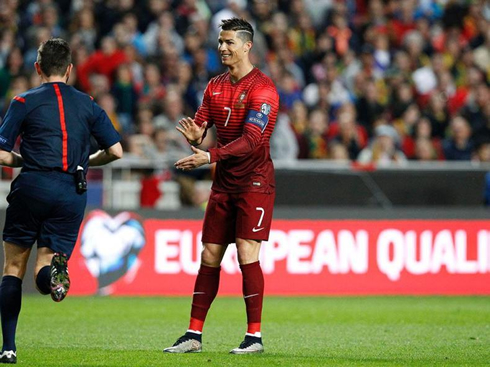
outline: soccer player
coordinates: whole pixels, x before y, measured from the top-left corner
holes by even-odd
[[[268,240],[272,217],[275,188],[274,168],[270,155],[269,141],[273,131],[278,111],[279,98],[273,82],[252,64],[249,58],[254,32],[250,24],[242,19],[233,18],[222,21],[218,48],[222,63],[228,67],[228,71],[212,79],[207,86],[202,103],[193,119],[189,117],[181,120],[177,129],[185,136],[192,147],[194,154],[175,162],[176,169],[188,170],[216,162],[216,173],[204,219],[202,240],[203,244],[201,263],[194,288],[189,329],[172,347],[166,348],[164,352],[178,353],[201,352],[201,336],[206,315],[218,291],[220,275],[220,264],[229,243],[236,243],[240,267],[243,279],[243,295],[246,307],[248,327],[243,342],[230,352],[236,354],[260,353],[264,351],[261,335],[261,318],[264,288],[264,280],[259,261],[259,253],[262,240]],[[216,126],[218,146],[205,151],[195,148],[205,139],[207,128]]]
[[[35,268],[35,281],[40,294],[50,294],[53,300],[58,302],[64,299],[70,287],[67,263],[77,240],[79,228],[83,218],[87,199],[84,177],[89,165],[102,165],[122,157],[120,137],[105,112],[87,95],[66,84],[73,66],[71,62],[71,51],[67,42],[61,39],[50,39],[39,46],[35,68],[42,80],[42,84],[13,98],[0,129],[0,164],[15,167],[22,167],[20,174],[13,182],[7,199],[9,203],[3,234],[5,260],[0,290],[0,307],[3,341],[0,363],[17,363],[15,338],[17,322],[21,306],[22,283],[32,246],[37,241],[37,256]],[[103,149],[89,156],[91,134]],[[20,155],[11,151],[21,133]]]

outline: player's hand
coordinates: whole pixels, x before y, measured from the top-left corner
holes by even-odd
[[[182,133],[189,143],[193,145],[197,145],[201,143],[201,139],[206,129],[207,124],[206,120],[200,127],[195,123],[194,119],[188,117],[180,120],[179,123],[180,127],[178,126],[175,128],[181,133]]]
[[[204,151],[194,147],[195,146],[190,146],[194,154],[187,157],[181,159],[173,165],[177,168],[186,171],[194,169],[199,167],[205,164],[209,163],[207,153]]]

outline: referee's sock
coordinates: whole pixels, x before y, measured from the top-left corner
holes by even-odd
[[[22,280],[17,277],[8,275],[3,277],[0,286],[0,308],[2,329],[3,341],[2,351],[8,351],[12,350],[16,352],[15,337],[17,322],[21,307],[22,287]]]
[[[201,265],[196,280],[193,295],[190,324],[188,329],[192,332],[202,333],[204,322],[209,309],[218,292],[220,277],[220,267],[215,268],[204,265]]]
[[[243,285],[243,295],[246,306],[247,320],[248,325],[247,328],[247,335],[256,336],[260,337],[261,325],[261,318],[263,302],[264,284],[264,279],[259,261],[252,263],[239,266],[242,272]]]

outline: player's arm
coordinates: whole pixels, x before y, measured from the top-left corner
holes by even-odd
[[[10,105],[0,129],[0,164],[5,166],[14,167],[21,167],[23,164],[23,158],[17,153],[12,151],[15,143],[20,132],[21,127],[26,115],[25,99],[23,97],[15,96]]]
[[[91,132],[94,137],[102,149],[93,154],[89,158],[89,166],[98,166],[107,164],[115,160],[122,158],[123,154],[123,150],[120,143],[121,137],[112,124],[105,111],[94,102],[93,104],[94,114],[91,126]]]
[[[262,139],[262,135],[266,128],[269,122],[269,117],[277,113],[278,105],[278,95],[274,88],[269,87],[265,88],[257,88],[250,97],[251,99],[250,108],[244,123],[244,127],[242,136],[226,145],[219,148],[210,148],[208,151],[210,155],[210,164],[221,160],[225,160],[232,157],[240,157],[246,155],[255,149]]]
[[[241,137],[221,148],[212,148],[207,151],[209,152],[204,151],[193,146],[191,148],[194,154],[179,160],[175,164],[176,169],[189,170],[197,168],[205,164],[211,163],[231,157],[236,157],[245,155],[253,150],[261,140],[262,133],[259,128],[248,126],[246,124],[244,128],[244,133]]]
[[[200,145],[203,141],[206,134],[207,121],[204,121],[200,126],[196,124],[195,120],[189,117],[180,120],[179,123],[180,127],[178,126],[175,128],[182,133],[187,140],[192,146],[196,146]]]

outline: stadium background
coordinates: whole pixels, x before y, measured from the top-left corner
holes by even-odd
[[[187,294],[192,288],[192,274],[197,257],[199,225],[209,192],[213,168],[182,174],[171,169],[175,160],[190,153],[187,145],[173,128],[180,117],[194,114],[209,78],[223,71],[216,50],[218,20],[238,15],[251,21],[256,30],[252,61],[275,81],[281,98],[281,110],[270,147],[277,170],[276,240],[270,245],[277,260],[275,270],[268,274],[272,294],[489,294],[490,250],[486,244],[489,194],[490,146],[490,6],[486,1],[306,0],[283,1],[241,0],[179,1],[161,0],[133,1],[59,0],[20,1],[6,0],[0,5],[0,105],[3,117],[12,97],[40,83],[32,67],[39,43],[50,37],[65,37],[72,45],[75,68],[69,83],[93,96],[106,111],[123,137],[125,159],[108,167],[90,170],[88,218],[99,218],[110,231],[87,233],[88,245],[83,245],[84,226],[71,267],[74,280],[73,294]],[[362,273],[350,260],[348,270],[340,270],[342,257],[332,258],[332,248],[348,247],[360,251],[363,240],[356,237],[362,229],[368,233],[369,271]],[[424,246],[431,249],[421,274],[406,274],[410,232],[416,233],[414,255],[421,265]],[[385,246],[388,262],[404,269],[398,280],[389,270],[372,273],[379,246]],[[183,282],[183,290],[155,286],[141,290],[138,276],[158,276],[156,283]],[[403,236],[402,244],[393,239],[382,245],[371,238],[390,228]],[[0,190],[4,198],[17,171],[2,168]],[[319,234],[333,230],[332,246],[317,252]],[[223,294],[239,294],[238,277],[232,274]],[[133,243],[122,243],[117,234],[121,227],[133,231]],[[191,230],[192,248],[185,250],[179,236]],[[431,245],[423,245],[423,231],[431,231]],[[293,248],[282,253],[281,237]],[[345,246],[340,238],[348,231],[352,236]],[[184,250],[192,252],[185,265],[181,257]],[[28,274],[25,291],[35,290]],[[316,253],[322,260],[308,270]],[[292,231],[301,236],[292,246]],[[106,239],[105,244],[92,242],[96,237]],[[81,252],[82,246],[93,249],[91,254]],[[206,145],[215,144],[212,134]],[[300,270],[291,270],[295,260]],[[463,230],[465,241],[457,236]]]

